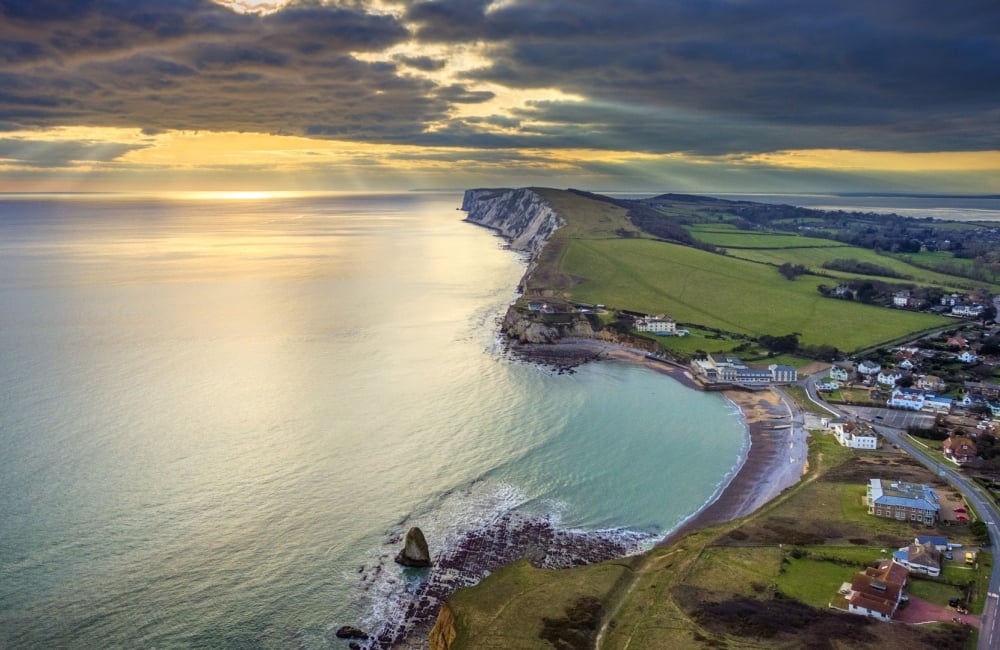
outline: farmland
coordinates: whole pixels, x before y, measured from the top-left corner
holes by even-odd
[[[822,278],[802,276],[793,281],[786,280],[771,267],[674,244],[644,239],[572,239],[561,259],[560,271],[579,280],[566,294],[572,299],[583,302],[609,304],[621,308],[650,313],[668,313],[680,323],[693,323],[749,335],[799,333],[803,344],[828,344],[843,350],[852,350],[946,323],[945,319],[931,315],[886,309],[858,303],[825,299],[817,290]]]

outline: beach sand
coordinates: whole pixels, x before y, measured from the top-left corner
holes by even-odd
[[[468,531],[454,546],[435,558],[435,563],[419,583],[404,589],[397,579],[385,582],[394,572],[384,570],[392,552],[382,554],[379,565],[363,568],[359,577],[366,590],[380,583],[392,599],[387,616],[371,632],[367,648],[423,648],[441,604],[457,589],[475,584],[493,571],[520,558],[528,558],[535,566],[556,569],[594,563],[640,552],[647,540],[643,535],[622,531],[584,533],[559,529],[549,520],[510,512],[484,528]],[[748,515],[798,481],[805,467],[806,443],[801,415],[777,392],[767,389],[758,391],[724,391],[725,396],[738,407],[748,427],[751,443],[741,466],[729,482],[719,490],[714,499],[659,542],[666,545],[688,532]],[[518,346],[511,352],[525,361],[546,365],[559,372],[571,372],[575,366],[594,361],[617,361],[637,364],[672,377],[693,389],[702,388],[684,367],[648,357],[645,352],[594,340],[575,340],[552,345]],[[387,539],[387,548],[396,549],[401,537]]]
[[[802,424],[802,416],[796,407],[780,393],[771,388],[757,391],[727,390],[722,393],[738,407],[748,428],[750,447],[741,467],[710,503],[669,534],[661,543],[669,543],[688,532],[748,515],[797,482],[806,469],[807,451],[807,435]],[[637,364],[668,376],[694,389],[703,389],[686,367],[651,358],[645,352],[594,340],[572,340],[548,346],[547,355],[566,360],[577,358],[582,363],[597,360],[613,360]],[[519,353],[532,360],[534,349],[521,349]],[[564,363],[560,370],[568,369],[568,363]],[[557,353],[552,348],[561,348]]]

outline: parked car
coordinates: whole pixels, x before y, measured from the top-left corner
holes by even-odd
[[[954,512],[959,513],[966,513],[966,509],[963,507],[956,507],[955,509],[954,507]]]

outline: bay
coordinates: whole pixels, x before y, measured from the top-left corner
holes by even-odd
[[[460,534],[512,509],[554,517],[561,526],[579,530],[628,529],[656,540],[710,499],[745,453],[746,433],[737,413],[719,396],[693,392],[662,376],[624,364],[598,364],[565,376],[509,359],[497,341],[497,320],[511,301],[525,262],[491,233],[462,221],[459,193],[285,196],[252,200],[119,196],[13,196],[0,202],[0,647],[345,647],[332,630],[385,615],[383,594],[365,588],[358,570],[397,550],[388,542],[411,525],[423,526],[433,550],[445,548]]]

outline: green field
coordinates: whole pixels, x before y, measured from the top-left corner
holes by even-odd
[[[842,350],[852,350],[946,323],[946,319],[926,314],[907,312],[824,298],[816,289],[822,279],[803,275],[794,281],[787,281],[773,268],[678,245],[643,239],[619,239],[597,240],[573,239],[568,244],[560,263],[560,273],[578,280],[566,293],[571,299],[591,303],[602,303],[648,313],[667,313],[679,322],[696,323],[729,331],[751,335],[799,333],[802,344],[830,344]]]
[[[771,233],[754,231],[750,232],[738,229],[731,226],[709,225],[696,225],[688,228],[689,232],[699,240],[708,243],[724,248],[753,249],[818,248],[851,248],[847,244],[828,239],[807,237],[788,233]]]

